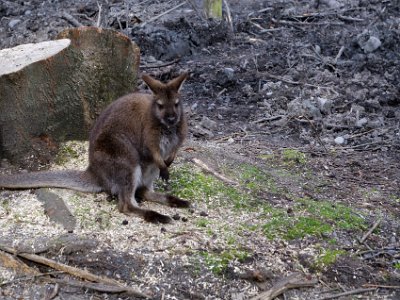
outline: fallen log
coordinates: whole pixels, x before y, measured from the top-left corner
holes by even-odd
[[[66,30],[59,35],[57,40],[33,44],[27,44],[8,49],[0,50],[0,157],[9,159],[13,163],[33,169],[40,163],[47,163],[51,158],[51,153],[56,151],[59,142],[72,139],[79,140],[87,139],[89,130],[93,122],[105,106],[117,98],[135,90],[140,56],[139,48],[126,36],[115,31],[92,27],[80,27]]]

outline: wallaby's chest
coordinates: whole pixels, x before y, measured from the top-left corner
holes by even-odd
[[[166,134],[162,134],[161,137],[159,146],[160,148],[160,153],[163,158],[163,159],[167,159],[170,155],[172,153],[176,150],[179,144],[179,138],[177,134],[175,133],[170,133]]]

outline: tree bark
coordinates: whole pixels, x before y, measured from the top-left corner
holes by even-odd
[[[16,164],[33,169],[40,163],[45,163],[49,161],[59,142],[72,139],[79,140],[87,139],[92,124],[102,110],[115,99],[134,90],[136,86],[140,55],[139,49],[128,37],[114,31],[93,27],[81,27],[66,30],[58,35],[59,40],[23,45],[8,49],[0,50],[0,112],[0,155]]]

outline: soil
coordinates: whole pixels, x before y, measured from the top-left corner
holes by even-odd
[[[201,1],[190,1],[161,17],[162,13],[178,5],[182,1],[98,1],[86,0],[64,1],[5,1],[0,2],[0,49],[52,39],[65,28],[74,26],[65,16],[66,12],[85,26],[98,25],[123,32],[139,45],[142,52],[140,70],[166,80],[185,70],[191,71],[182,91],[190,121],[190,137],[182,152],[178,165],[197,157],[219,172],[224,172],[223,167],[251,163],[279,181],[279,191],[264,190],[257,196],[277,208],[285,208],[290,216],[296,198],[308,198],[317,202],[327,200],[357,209],[368,226],[362,230],[335,230],[336,248],[347,253],[321,269],[311,263],[318,250],[328,246],[328,240],[312,235],[288,241],[280,238],[270,240],[256,232],[249,231],[240,239],[250,255],[246,259],[232,260],[222,272],[212,272],[203,253],[224,253],[224,244],[205,230],[199,230],[196,221],[210,219],[232,227],[241,218],[257,222],[261,215],[227,216],[223,209],[214,209],[198,203],[195,212],[167,211],[186,217],[169,226],[151,225],[119,215],[111,203],[112,216],[106,214],[110,224],[117,224],[114,231],[106,234],[101,227],[106,217],[97,220],[95,229],[82,225],[59,248],[46,246],[42,252],[49,258],[116,279],[150,293],[157,299],[248,299],[271,287],[277,280],[294,272],[310,274],[319,280],[313,287],[285,291],[285,299],[320,299],[328,295],[361,288],[375,288],[364,292],[365,299],[400,299],[400,1],[327,0],[313,1],[228,1],[230,13],[224,8],[224,21],[206,20],[201,13]],[[22,246],[43,234],[46,243],[65,232],[45,216],[40,204],[32,193],[3,191],[1,195],[0,221],[7,229],[0,234],[0,242]],[[0,266],[0,299],[42,299],[47,289],[58,289],[53,299],[134,299],[124,294],[103,293],[63,284],[57,285],[34,279],[24,280]],[[287,171],[301,175],[295,178],[278,174],[280,170],[288,168],[283,155],[285,148],[305,154],[306,162]],[[94,198],[79,197],[94,204],[86,211],[75,210],[73,214],[82,217],[96,215],[92,210],[105,211],[108,206],[106,199],[101,195]],[[76,167],[85,162],[86,146],[78,146],[78,155],[62,167]],[[358,241],[379,219],[379,226],[362,242]],[[79,245],[70,251],[61,251],[67,245]],[[44,272],[52,272],[45,267],[30,265]],[[5,202],[21,210],[5,209]],[[67,191],[64,198],[74,199],[73,193]],[[350,295],[339,299],[352,299]]]

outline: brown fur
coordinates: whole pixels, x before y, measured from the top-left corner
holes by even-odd
[[[173,161],[178,149],[182,144],[187,132],[187,123],[179,96],[179,89],[188,75],[185,73],[165,84],[147,75],[143,75],[143,79],[151,90],[153,94],[137,93],[129,94],[118,99],[108,106],[99,117],[91,131],[89,139],[89,165],[86,171],[80,173],[76,171],[56,172],[40,172],[7,176],[0,176],[0,187],[11,188],[52,187],[59,187],[91,192],[104,191],[118,198],[118,208],[120,212],[137,214],[147,221],[166,223],[172,221],[169,217],[153,211],[143,209],[139,207],[135,197],[172,206],[189,207],[189,202],[170,195],[165,195],[153,192],[153,182],[159,174],[163,179],[168,180],[169,176],[168,167]]]

